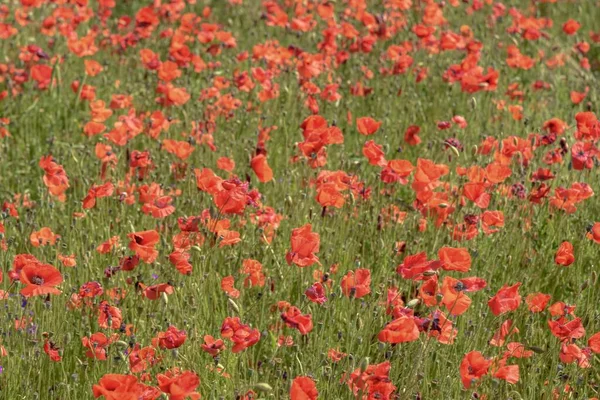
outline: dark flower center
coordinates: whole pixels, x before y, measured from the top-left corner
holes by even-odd
[[[36,275],[37,276],[32,277],[31,282],[36,285],[42,285],[44,284],[44,280],[43,278]]]

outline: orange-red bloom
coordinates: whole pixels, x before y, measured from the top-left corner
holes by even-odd
[[[521,297],[518,292],[521,283],[517,283],[512,286],[505,285],[497,292],[495,296],[488,301],[488,305],[491,310],[496,316],[512,311],[516,310],[521,303]]]
[[[291,386],[290,391],[290,400],[316,400],[318,396],[318,391],[315,383],[310,377],[304,376],[299,376],[294,379]]]
[[[290,241],[291,243],[291,250],[286,255],[286,260],[289,265],[294,264],[300,267],[304,267],[319,263],[319,260],[315,253],[319,253],[320,237],[318,233],[312,231],[312,225],[309,223],[301,227],[293,229]]]

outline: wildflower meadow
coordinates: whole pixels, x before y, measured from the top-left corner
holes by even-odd
[[[0,0],[0,399],[104,400],[267,399],[315,400],[600,399],[600,0]]]

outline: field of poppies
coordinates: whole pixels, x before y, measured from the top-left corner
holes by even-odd
[[[600,399],[600,203],[596,194],[600,191],[600,1],[592,0],[5,0],[0,3],[0,301],[0,399],[112,400],[191,399],[369,399]]]

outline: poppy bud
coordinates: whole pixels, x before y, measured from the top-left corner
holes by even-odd
[[[582,291],[586,289],[589,285],[589,280],[587,280],[580,286],[580,290]]]
[[[418,299],[411,299],[406,305],[406,307],[411,308],[415,308],[420,302],[420,300]]]
[[[541,348],[536,346],[528,346],[527,349],[539,354],[541,354],[545,352],[544,349]]]
[[[362,359],[359,366],[361,373],[365,371],[369,365],[370,361],[370,358],[368,357],[366,357]]]
[[[358,330],[362,329],[364,324],[363,323],[362,319],[358,316],[357,319],[357,325],[356,323],[357,327]]]
[[[266,393],[272,391],[272,388],[269,384],[265,383],[259,383],[255,385],[254,385],[253,389],[259,392]]]
[[[473,110],[476,109],[477,105],[477,101],[475,97],[472,97],[469,101],[469,103],[471,107]]]
[[[228,303],[236,314],[240,314],[240,310],[238,305],[230,298],[228,298]]]
[[[289,195],[287,195],[285,199],[285,202],[287,206],[292,207],[293,207],[293,201],[291,196]]]
[[[453,145],[446,142],[445,145],[453,151],[457,157],[460,155],[459,150]]]

